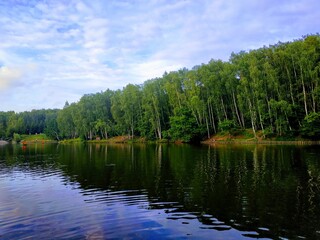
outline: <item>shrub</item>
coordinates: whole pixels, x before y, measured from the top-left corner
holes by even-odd
[[[300,129],[300,132],[303,137],[306,137],[312,139],[320,139],[320,113],[316,112],[313,112],[309,114],[304,118],[302,125]]]
[[[218,123],[218,127],[219,131],[224,132],[229,132],[231,134],[236,134],[240,132],[236,131],[240,128],[237,127],[237,125],[234,120],[225,120],[223,121],[222,121]]]
[[[13,140],[17,142],[20,142],[21,141],[21,137],[20,134],[14,133],[13,136]]]

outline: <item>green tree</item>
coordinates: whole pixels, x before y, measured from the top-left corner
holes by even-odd
[[[168,120],[168,99],[166,94],[162,85],[162,79],[154,79],[145,82],[142,89],[142,100],[143,120],[144,124],[141,130],[142,135],[146,136],[150,138],[162,139],[162,131],[166,129]]]
[[[46,113],[45,126],[44,133],[49,137],[55,139],[60,140],[59,137],[59,131],[57,119],[59,110],[55,109],[57,110],[48,110]]]
[[[21,137],[20,134],[14,133],[13,136],[13,140],[16,142],[20,142],[21,141]]]
[[[320,113],[318,112],[311,112],[310,114],[305,117],[300,131],[303,136],[309,138],[316,140],[320,139]]]
[[[14,133],[25,133],[24,128],[24,122],[23,118],[21,114],[17,114],[14,112],[10,112],[8,116],[8,122],[6,132],[7,137],[11,137],[12,138]]]
[[[112,116],[115,122],[114,129],[117,135],[125,134],[126,133],[125,118],[121,100],[122,95],[122,91],[118,90],[117,91],[116,90],[111,98],[111,110]]]
[[[8,121],[8,117],[10,113],[11,112],[0,112],[0,139],[5,139],[7,136],[7,129]]]
[[[138,127],[139,121],[141,121],[142,114],[141,101],[141,94],[139,86],[131,84],[129,84],[123,89],[121,99],[121,106],[124,113],[124,123],[125,123],[131,137],[133,137],[136,129]]]
[[[180,140],[184,142],[190,142],[195,141],[200,139],[203,132],[203,129],[199,128],[199,127],[195,119],[192,115],[192,112],[185,108],[181,108],[175,115],[175,116],[170,117],[170,126],[171,126],[168,132],[172,140]]]
[[[62,110],[59,111],[57,117],[57,123],[59,131],[59,136],[60,134],[62,138],[74,138],[78,136],[76,129],[75,123],[74,122],[74,118],[73,116],[76,109],[76,105],[77,104],[73,103],[69,105],[67,102]]]

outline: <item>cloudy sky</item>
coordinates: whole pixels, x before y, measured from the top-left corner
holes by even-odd
[[[190,68],[201,63],[206,63],[211,59],[228,60],[231,53],[257,48],[282,41],[289,41],[300,38],[304,35],[320,32],[320,9],[318,0],[165,0],[0,0],[0,111],[20,111],[45,108],[62,108],[66,100],[73,102],[78,101],[83,94],[99,92],[108,89],[120,89],[129,83],[139,84],[149,79],[162,76],[165,71],[169,72],[184,67]]]

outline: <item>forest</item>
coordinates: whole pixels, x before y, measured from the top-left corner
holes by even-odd
[[[43,133],[57,140],[76,138],[87,140],[96,139],[105,139],[115,136],[127,135],[132,137],[137,136],[152,140],[180,140],[184,142],[200,141],[220,132],[228,132],[232,134],[238,134],[245,129],[251,129],[254,137],[260,132],[263,138],[270,138],[279,136],[292,137],[299,136],[314,140],[320,138],[320,34],[312,34],[290,42],[283,42],[253,50],[230,54],[229,61],[211,60],[206,64],[196,65],[191,70],[184,68],[170,73],[165,72],[162,77],[148,80],[140,85],[129,84],[121,90],[107,90],[92,94],[85,94],[78,102],[70,103],[66,102],[63,109],[45,109],[28,111],[17,113],[12,111],[6,112],[0,112],[0,139],[10,139],[15,134],[30,134]]]

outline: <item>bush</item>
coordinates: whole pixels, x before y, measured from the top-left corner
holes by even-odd
[[[13,136],[13,140],[17,142],[20,142],[22,140],[20,134],[14,133]]]
[[[309,114],[304,118],[300,131],[301,135],[304,137],[316,140],[320,139],[320,113],[317,113],[313,112]]]
[[[170,128],[168,132],[169,137],[173,140],[180,140],[183,142],[195,142],[200,141],[202,135],[203,129],[198,126],[194,117],[193,117],[191,112],[187,109],[180,109],[175,116],[170,117]],[[163,133],[163,137],[165,138],[167,137],[165,133]]]
[[[270,126],[266,128],[265,128],[263,132],[263,135],[267,138],[271,138],[276,136],[276,135],[273,130],[271,126]]]
[[[223,132],[227,132],[231,134],[232,135],[236,135],[240,134],[241,131],[238,130],[240,130],[238,126],[237,125],[234,120],[225,120],[223,121],[222,121],[218,123],[218,127],[219,131]]]

